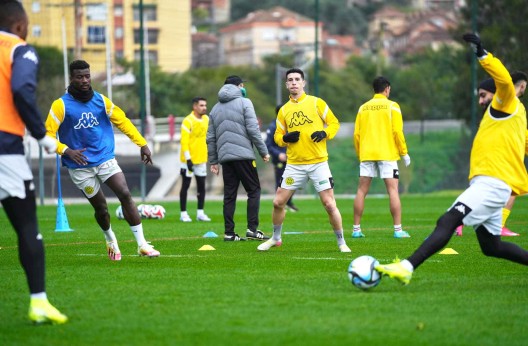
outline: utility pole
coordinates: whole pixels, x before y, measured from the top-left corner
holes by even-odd
[[[318,44],[319,38],[319,0],[315,0],[315,49],[314,72],[314,94],[315,96],[319,96],[319,56],[318,58],[319,52],[319,42]]]
[[[140,112],[139,110],[141,125],[141,133],[144,137],[145,134],[146,104],[145,76],[145,71],[144,32],[144,19],[143,4],[143,0],[139,0],[139,12],[140,28],[139,32],[140,48]],[[146,191],[146,168],[144,164],[142,164],[141,167],[140,187],[141,193],[141,197],[142,201],[145,201]]]
[[[477,62],[474,56],[471,60],[471,86],[472,90],[471,95],[471,130],[473,135],[477,134],[476,133],[477,127],[477,110],[476,106],[477,100]],[[477,34],[477,24],[476,20],[477,14],[477,0],[471,0],[471,19],[472,31]]]

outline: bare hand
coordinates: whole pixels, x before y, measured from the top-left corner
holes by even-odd
[[[278,160],[281,162],[286,162],[287,158],[286,154],[284,153],[280,153],[278,156]]]
[[[140,153],[141,157],[141,161],[142,160],[144,164],[149,164],[149,162],[152,166],[153,162],[151,158],[151,152],[147,145],[146,145],[142,147],[141,148]]]
[[[64,154],[66,156],[73,160],[76,163],[80,165],[86,165],[88,164],[87,159],[87,157],[82,153],[86,151],[86,148],[85,148],[78,150],[67,148]]]
[[[210,170],[213,174],[218,175],[219,173],[219,168],[218,164],[214,164],[210,166]]]
[[[263,161],[265,162],[269,162],[270,158],[270,156],[271,155],[267,154],[266,155],[262,157]]]

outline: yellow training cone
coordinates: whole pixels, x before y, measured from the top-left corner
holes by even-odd
[[[439,252],[439,254],[446,255],[454,255],[458,254],[458,252],[451,248],[445,248],[445,249]]]
[[[203,245],[200,249],[199,247],[199,251],[208,251],[215,250],[215,248],[209,245]]]

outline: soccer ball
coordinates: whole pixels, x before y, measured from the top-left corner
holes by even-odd
[[[119,205],[116,210],[116,216],[117,218],[122,220],[123,218],[124,220],[124,216],[123,212],[122,207],[123,206]]]
[[[165,218],[165,214],[166,212],[164,207],[160,205],[152,205],[150,209],[150,218],[157,219],[161,219]]]
[[[364,255],[354,259],[350,264],[348,268],[348,276],[352,284],[358,288],[363,290],[367,290],[376,286],[380,283],[382,276],[374,267],[380,264],[373,256]]]
[[[143,204],[139,204],[138,206],[137,204],[137,209],[142,219],[143,218],[150,218],[151,212],[151,205]]]

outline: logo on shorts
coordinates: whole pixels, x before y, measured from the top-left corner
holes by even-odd
[[[324,181],[320,181],[319,184],[319,185],[323,185],[328,183],[328,180],[322,180]]]
[[[290,186],[293,185],[295,181],[294,180],[292,177],[287,177],[286,180],[286,185]]]
[[[86,113],[86,112],[81,113],[81,117],[78,122],[74,127],[74,129],[86,128],[90,128],[99,125],[97,118],[90,112]]]
[[[84,188],[85,193],[88,194],[88,195],[93,193],[94,191],[94,187],[90,186],[88,186]]]
[[[465,216],[466,215],[468,214],[473,210],[470,208],[466,205],[461,202],[457,202],[453,207],[452,209],[454,209],[458,211],[460,213]]]
[[[256,162],[254,159],[252,162],[253,167],[256,168]]]
[[[306,123],[312,123],[312,122],[308,117],[304,115],[302,111],[298,111],[300,112],[294,112],[289,125],[290,128],[297,125],[303,125]]]

